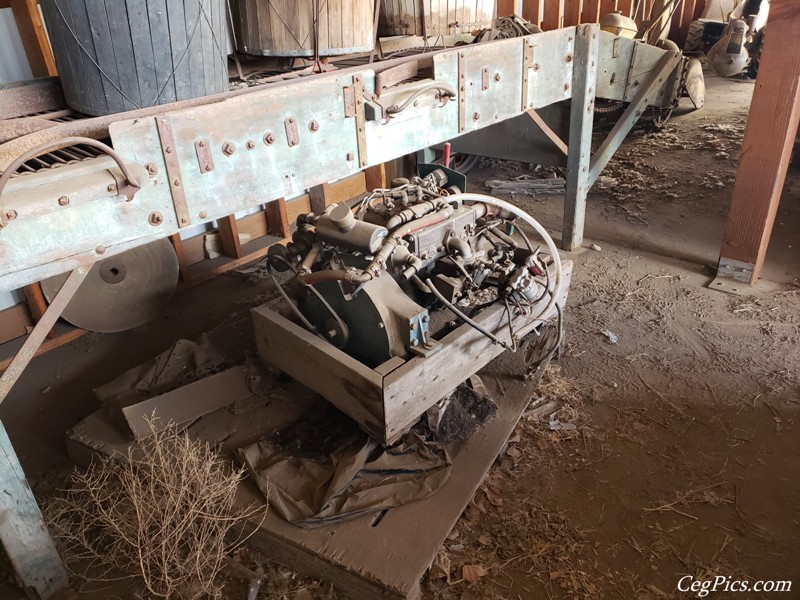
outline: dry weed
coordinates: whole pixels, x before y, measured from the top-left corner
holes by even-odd
[[[165,598],[195,599],[220,596],[219,574],[228,553],[243,542],[244,522],[266,509],[252,507],[243,511],[236,508],[236,492],[244,470],[233,470],[208,444],[194,440],[172,427],[160,429],[150,420],[152,436],[135,450],[130,449],[125,460],[106,459],[95,463],[86,471],[74,471],[72,486],[45,506],[47,520],[62,545],[66,560],[77,576],[90,581],[107,581],[131,578],[139,579],[150,594]]]

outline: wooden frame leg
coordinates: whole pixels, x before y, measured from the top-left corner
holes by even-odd
[[[47,308],[47,303],[42,290],[40,283],[36,283],[24,287],[24,291],[29,309],[34,322],[38,322],[44,314]],[[49,339],[57,338],[57,334],[53,328],[46,334]]]
[[[387,180],[385,164],[381,162],[381,164],[370,167],[364,170],[365,178],[365,187],[368,192],[377,189],[385,189],[387,186]]]
[[[578,26],[575,44],[573,78],[567,165],[566,192],[561,247],[571,252],[581,246],[583,239],[586,199],[590,185],[589,180],[589,169],[591,154],[591,141],[593,126],[595,91],[599,46],[599,26],[594,23]]]
[[[319,215],[323,213],[330,202],[331,193],[330,190],[330,185],[327,183],[323,183],[309,189],[309,195],[312,213]]]
[[[733,198],[720,253],[718,276],[755,284],[760,276],[785,181],[792,150],[800,121],[800,35],[800,12],[795,0],[773,0],[770,6],[769,33],[766,37],[751,105],[734,186]]]
[[[217,220],[218,232],[219,232],[222,251],[223,254],[232,258],[241,258],[243,254],[239,237],[239,232],[235,216],[233,215],[228,215]]]
[[[265,209],[265,213],[267,225],[268,234],[285,239],[291,236],[290,225],[288,218],[285,199],[280,198],[266,204]]]

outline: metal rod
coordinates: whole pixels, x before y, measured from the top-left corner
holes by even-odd
[[[0,404],[4,401],[8,394],[23,372],[33,358],[49,332],[53,327],[91,269],[92,264],[78,266],[68,277],[13,359],[0,378]]]

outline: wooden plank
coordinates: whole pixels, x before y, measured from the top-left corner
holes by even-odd
[[[38,0],[9,0],[30,67],[34,77],[56,76],[58,74],[47,34],[38,7]]]
[[[23,290],[27,300],[29,311],[35,322],[38,322],[42,317],[47,309],[47,302],[44,296],[40,283],[36,283],[26,286]],[[54,339],[58,336],[55,329],[51,329],[47,334],[47,338]]]
[[[589,167],[591,156],[591,142],[593,127],[593,120],[599,44],[599,24],[585,24],[578,28],[575,44],[569,140],[568,141],[567,177],[561,247],[571,251],[582,245],[585,214],[586,198],[591,185],[589,181]]]
[[[229,257],[236,258],[242,258],[242,251],[236,219],[234,215],[229,215],[217,220],[218,229],[220,236],[220,240],[223,254]]]
[[[574,26],[579,24],[581,16],[582,0],[565,0],[563,26]]]
[[[734,187],[732,204],[725,231],[720,256],[720,272],[727,263],[745,270],[738,279],[756,283],[762,269],[800,120],[800,35],[800,4],[792,0],[773,0],[770,6],[769,33],[766,37],[742,146]]]
[[[633,15],[634,5],[634,0],[618,0],[617,5],[617,10],[621,12],[625,16],[631,17]]]
[[[522,10],[522,17],[528,21],[538,26],[541,25],[542,18],[541,15],[541,11],[543,0],[524,0]]]
[[[602,0],[600,7],[600,16],[601,18],[605,15],[617,10],[617,0]]]
[[[281,198],[266,204],[265,209],[267,229],[271,235],[285,239],[290,236],[290,223],[288,219],[285,198]]]
[[[599,22],[600,6],[600,0],[584,0],[581,16],[581,23],[594,23]]]
[[[384,439],[384,418],[382,402],[382,377],[357,360],[328,343],[321,342],[317,336],[283,317],[269,307],[261,306],[252,311],[258,349],[262,359],[295,378],[302,381],[311,389],[321,394],[343,412],[355,419],[364,430],[378,440]],[[308,373],[313,373],[315,377],[309,382]]]
[[[544,11],[541,28],[546,31],[559,28],[562,26],[565,0],[549,0],[544,3]]]
[[[0,540],[16,574],[21,580],[24,587],[35,589],[39,597],[43,599],[50,597],[69,584],[68,576],[45,524],[43,518],[3,424],[0,421],[0,488],[3,492],[0,496],[0,512],[3,516],[0,526]]]
[[[199,418],[236,401],[253,396],[247,384],[247,367],[237,366],[193,382],[166,393],[132,405],[122,408],[122,413],[135,438],[140,441],[147,438],[172,424],[181,430]],[[151,426],[147,421],[155,418]]]
[[[386,164],[382,163],[368,168],[364,171],[365,179],[365,187],[367,191],[372,191],[376,189],[384,189],[388,186],[387,181],[385,165]]]
[[[322,214],[327,206],[332,203],[330,200],[330,184],[326,183],[321,184],[310,188],[308,192],[311,206],[311,211],[316,214]]]
[[[4,310],[0,311],[0,344],[4,343],[22,336],[28,332],[28,328],[33,326],[33,322],[26,303],[22,302]]]
[[[507,16],[514,14],[518,14],[520,0],[498,0],[497,5],[497,13],[498,17]]]

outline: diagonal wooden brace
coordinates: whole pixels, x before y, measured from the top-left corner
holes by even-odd
[[[594,184],[605,167],[619,148],[648,105],[653,104],[657,93],[664,84],[666,80],[682,60],[680,52],[670,52],[664,55],[642,85],[617,123],[591,158],[588,182],[590,187]]]
[[[4,401],[13,386],[32,359],[50,331],[80,286],[92,267],[91,263],[79,267],[73,271],[66,280],[11,362],[0,378],[0,404]]]

